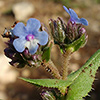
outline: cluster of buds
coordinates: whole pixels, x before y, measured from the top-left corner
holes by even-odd
[[[64,50],[66,49],[66,45],[70,45],[71,44],[75,41],[79,39],[84,33],[85,37],[85,41],[84,39],[85,42],[84,43],[88,42],[87,41],[88,35],[87,37],[86,31],[82,24],[71,23],[73,22],[69,21],[67,24],[63,21],[62,17],[61,19],[59,16],[57,20],[50,19],[50,20],[49,24],[51,29],[51,33],[54,39],[55,44],[58,44],[60,47],[61,48]]]
[[[10,64],[18,68],[20,68],[24,67],[26,63],[24,59],[20,53],[16,51],[12,44],[13,40],[14,39],[9,38],[11,39],[6,43],[8,47],[4,50],[5,55],[13,61],[9,62]]]
[[[87,26],[88,25],[88,21],[86,19],[82,18],[78,18],[77,14],[70,8],[68,9],[64,6],[63,6],[66,11],[70,16],[70,18],[67,24],[64,22],[62,18],[58,17],[58,19],[56,20],[50,19],[50,20],[49,24],[51,29],[51,33],[54,39],[55,44],[58,44],[63,51],[67,51],[65,50],[72,46],[73,48],[77,48],[75,46],[77,43],[78,47],[77,45],[78,48],[76,49],[80,49],[79,48],[84,46],[86,44],[88,36],[87,36],[85,28],[84,29],[83,25]],[[79,41],[81,42],[77,41],[84,35],[84,39],[82,40]],[[74,49],[73,51],[75,51]],[[76,43],[75,42],[76,40]],[[73,44],[75,45],[72,45]]]

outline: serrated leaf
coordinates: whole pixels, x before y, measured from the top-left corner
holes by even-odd
[[[72,44],[65,45],[66,49],[66,50],[72,48],[73,48],[73,51],[72,52],[78,51],[77,50],[85,45],[86,41],[86,38],[84,33],[80,38],[71,43]]]
[[[100,65],[100,50],[98,50],[86,63],[86,64],[82,66],[84,67],[82,67],[77,71],[76,72],[71,74],[70,77],[71,78],[74,76],[76,76],[76,78],[70,86],[68,91],[67,98],[66,100],[82,100],[82,97],[85,97],[89,92],[92,88],[93,81],[95,80],[95,75],[97,70]]]
[[[85,97],[90,90],[91,90],[93,81],[94,81],[95,77],[96,70],[97,70],[100,65],[100,50],[99,50],[86,62],[87,63],[80,68],[80,69],[75,72],[74,72],[69,75],[68,74],[67,80],[50,79],[34,79],[20,78],[23,80],[30,83],[35,85],[38,86],[46,87],[51,88],[58,88],[63,95],[65,93],[68,86],[69,86],[68,94],[67,95],[67,99],[65,100],[82,100],[82,97]]]
[[[21,78],[23,77],[19,78],[34,85],[41,87],[55,88],[56,88],[63,94],[67,93],[66,92],[67,87],[71,85],[74,80],[76,79],[79,74],[79,72],[75,73],[75,72],[71,74],[67,77],[67,80],[51,79],[35,79]]]
[[[51,88],[58,88],[59,89],[61,93],[65,93],[66,89],[66,87],[68,87],[70,83],[70,81],[63,80],[55,79],[34,79],[20,78],[23,80],[30,83],[35,85],[38,86],[46,87]]]

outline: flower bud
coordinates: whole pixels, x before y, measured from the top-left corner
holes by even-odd
[[[12,38],[9,42],[8,40],[8,43],[5,43],[9,46],[5,49],[4,48],[4,52],[6,56],[12,60],[13,61],[9,62],[10,64],[18,68],[22,68],[25,67],[26,63],[27,63],[23,57],[22,54],[21,54],[15,50],[15,49],[12,44],[13,42]]]
[[[60,44],[64,43],[65,37],[65,33],[63,29],[63,24],[65,24],[61,22],[63,22],[59,17],[57,20],[52,20],[51,18],[49,24],[51,29],[51,33],[53,37],[56,44]]]
[[[13,66],[17,68],[21,68],[25,67],[26,63],[25,64],[24,60],[22,60],[16,59],[15,61],[13,58],[11,62],[8,62]]]
[[[12,66],[14,66],[18,68],[22,68],[26,66],[24,65],[28,65],[30,67],[36,67],[40,66],[42,59],[40,54],[33,54],[35,55],[30,54],[28,49],[27,48],[21,53],[20,53],[17,51],[16,50],[13,45],[14,38],[13,40],[11,37],[10,41],[9,41],[6,43],[8,47],[5,49],[4,50],[5,55],[13,61],[9,62]]]
[[[79,38],[84,34],[86,35],[86,31],[84,27],[83,29],[83,26],[79,24],[68,22],[67,27],[66,37],[69,41],[66,42],[71,43]]]
[[[28,49],[26,47],[25,50],[24,49],[23,54],[27,59],[31,57],[31,54],[30,54]]]
[[[60,46],[61,50],[65,50],[64,51],[68,49],[69,48],[73,48],[73,50],[71,51],[77,50],[81,47],[87,42],[87,37],[89,36],[87,36],[85,28],[84,29],[82,24],[71,23],[73,22],[69,21],[66,25],[65,22],[60,18],[56,19],[58,20],[53,20],[51,19],[49,23],[50,24],[51,32],[52,35],[54,39],[55,44],[58,44]]]
[[[45,100],[56,100],[56,99],[53,94],[52,92],[47,91],[43,91],[41,94],[42,99]]]

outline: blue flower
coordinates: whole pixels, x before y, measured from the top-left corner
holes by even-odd
[[[13,41],[13,44],[15,48],[18,52],[22,52],[25,50],[26,46],[31,54],[37,53],[36,52],[37,50],[39,45],[38,44],[42,45],[46,45],[48,41],[48,35],[46,31],[39,31],[39,29],[41,26],[41,24],[39,20],[32,18],[31,18],[27,21],[27,25],[26,26],[21,22],[17,23],[13,30],[13,33],[16,37],[17,36],[19,37]]]
[[[88,25],[88,21],[86,19],[82,18],[78,18],[78,16],[73,9],[69,8],[69,11],[64,5],[63,7],[65,10],[70,16],[70,20],[72,23],[81,24],[85,25],[86,27]]]

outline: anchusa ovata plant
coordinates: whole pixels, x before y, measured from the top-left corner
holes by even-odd
[[[83,100],[83,97],[87,96],[89,92],[92,88],[93,81],[95,80],[95,75],[96,71],[100,65],[100,50],[97,51],[80,69],[68,75],[68,68],[70,57],[73,53],[86,44],[88,36],[84,27],[85,24],[85,26],[89,25],[87,20],[83,18],[79,18],[77,14],[71,8],[67,9],[64,5],[63,7],[65,10],[70,16],[70,20],[66,23],[62,18],[58,17],[57,20],[51,19],[49,21],[50,30],[51,36],[49,36],[47,28],[43,25],[41,25],[40,21],[34,18],[30,18],[25,26],[22,22],[16,22],[9,30],[5,29],[4,33],[2,36],[5,38],[9,38],[9,41],[5,43],[9,46],[4,50],[6,56],[10,58],[12,60],[10,64],[18,68],[22,68],[26,66],[27,65],[30,67],[42,67],[54,77],[53,79],[35,79],[19,78],[34,85],[41,87],[48,87],[42,91],[41,96],[44,100]],[[51,58],[51,50],[54,45],[58,45],[61,52],[61,58],[62,58],[60,62],[61,64],[61,68],[59,69],[63,70],[60,72],[53,62]]]

